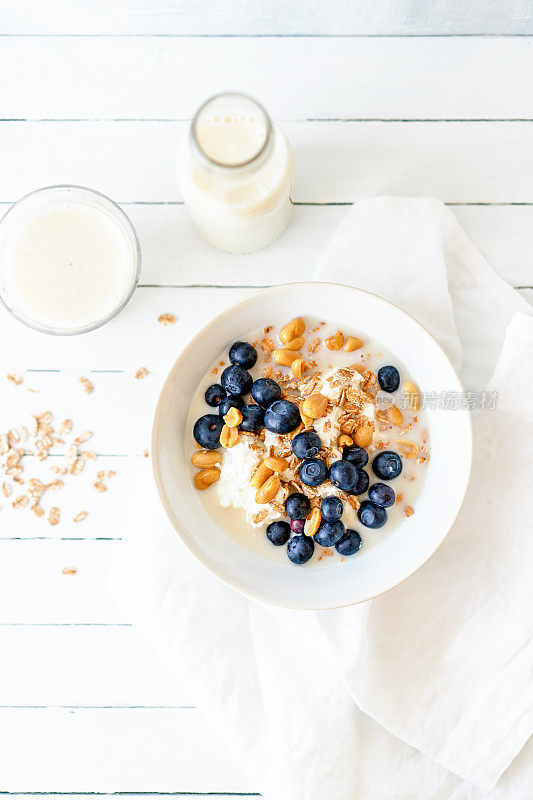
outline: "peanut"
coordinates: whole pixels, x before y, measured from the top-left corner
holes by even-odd
[[[405,439],[397,439],[398,448],[406,458],[412,459],[417,457],[419,453],[419,447],[413,442],[409,440]]]
[[[421,401],[421,394],[419,389],[417,385],[408,381],[404,383],[403,390],[405,396],[406,396],[408,407],[413,411],[417,411],[420,409]]]
[[[326,339],[325,342],[326,346],[329,350],[336,351],[341,349],[344,343],[344,336],[339,329],[333,336]]]
[[[373,430],[371,426],[367,425],[364,425],[355,431],[354,440],[357,445],[361,447],[367,447],[371,444],[373,437]]]
[[[286,459],[280,457],[276,457],[270,456],[265,459],[263,463],[271,470],[276,473],[282,473],[287,469],[289,465]]]
[[[190,460],[193,465],[201,468],[212,467],[221,462],[222,458],[221,454],[215,450],[203,450],[194,454],[193,454]]]
[[[211,468],[209,469],[204,469],[198,472],[194,477],[194,481],[195,485],[198,490],[205,490],[212,484],[218,480],[220,475],[220,469],[216,468]]]
[[[311,512],[309,516],[306,520],[304,526],[304,535],[311,537],[317,532],[320,526],[321,520],[321,514],[319,508],[314,508]]]
[[[297,337],[301,336],[305,330],[305,322],[301,318],[297,317],[283,327],[280,331],[279,337],[281,342],[285,344]]]
[[[344,352],[352,352],[362,347],[364,342],[359,338],[354,336],[349,336],[346,341],[344,348]]]
[[[291,369],[293,376],[298,380],[302,380],[305,369],[305,361],[301,358],[296,358],[291,365]]]
[[[228,412],[223,418],[226,424],[230,428],[234,428],[238,426],[242,422],[243,418],[241,411],[234,407],[231,407]]]
[[[280,480],[276,475],[272,475],[258,490],[255,497],[256,504],[265,504],[271,501],[276,495],[280,488],[281,484]]]
[[[328,402],[326,397],[319,393],[317,393],[309,396],[303,403],[300,410],[304,416],[316,419],[322,416],[326,411]]]
[[[305,343],[305,337],[297,337],[284,344],[282,349],[287,349],[291,350],[296,351],[301,349]]]
[[[338,442],[338,446],[341,447],[347,447],[351,446],[355,443],[354,442],[351,436],[344,434],[343,434],[339,437]]]
[[[226,423],[222,429],[220,436],[220,441],[221,445],[225,448],[230,448],[236,445],[240,436],[236,427],[229,427]]]
[[[291,350],[285,349],[278,349],[273,352],[273,357],[277,365],[283,366],[290,367],[295,359],[299,358],[298,354]]]
[[[273,470],[267,467],[263,461],[256,470],[251,477],[249,482],[251,487],[258,489],[267,481],[267,479],[273,475]]]
[[[394,405],[387,408],[386,413],[387,418],[390,423],[395,426],[400,427],[403,425],[403,416],[400,410]]]

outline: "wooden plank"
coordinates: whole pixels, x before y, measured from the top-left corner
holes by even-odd
[[[132,387],[124,399],[126,404],[130,402],[130,392],[147,401],[149,391],[153,388],[152,377],[143,379],[147,382],[140,386],[131,376],[136,367],[145,366],[154,373],[166,374],[186,343],[214,316],[256,290],[248,288],[205,288],[144,288],[137,291],[128,307],[114,320],[102,328],[79,337],[47,337],[24,326],[5,312],[0,313],[0,336],[4,342],[16,342],[16,350],[11,349],[8,355],[0,360],[0,365],[18,370],[22,368],[72,369],[72,388],[78,389],[76,375],[87,375],[90,369],[115,369],[127,371],[124,386]],[[106,379],[93,373],[95,392],[79,402],[80,409],[87,408],[87,421],[94,419],[88,412],[103,401],[109,403],[112,396],[106,394],[98,400],[99,386],[105,386]],[[164,326],[157,322],[158,316],[164,312],[172,313],[178,318],[174,325]],[[27,386],[40,387],[36,377],[27,378]],[[129,411],[124,409],[130,423],[135,421],[135,414],[129,420]],[[38,407],[42,406],[40,394],[34,396],[39,399]],[[71,405],[69,413],[71,417],[75,412]],[[24,391],[24,384],[15,388]],[[83,373],[79,367],[80,363],[84,364]],[[92,422],[92,431],[98,427]],[[132,452],[139,452],[136,445]]]
[[[196,233],[182,204],[128,204],[123,207],[134,223],[140,239],[143,255],[141,285],[175,286],[186,285],[261,286],[286,282],[288,276],[295,281],[309,280],[316,262],[349,209],[343,205],[295,205],[291,222],[284,234],[269,247],[250,254],[239,256],[216,250],[207,245]],[[533,282],[533,206],[504,205],[482,206],[452,206],[451,210],[495,270],[512,285],[526,285]],[[0,208],[0,215],[8,206],[4,203]]]
[[[0,624],[9,623],[54,624],[61,623],[124,624],[129,622],[122,611],[117,608],[109,582],[110,570],[118,561],[122,541],[12,541],[0,540]],[[77,571],[75,575],[63,575],[62,570],[66,567],[74,567]]]
[[[253,788],[244,777],[222,742],[211,730],[198,711],[191,709],[0,709],[0,728],[10,734],[3,737],[0,755],[0,770],[3,791],[12,792],[189,792],[193,793],[226,792],[252,792]]]
[[[68,374],[60,382],[50,378],[50,392],[55,387],[70,384],[74,396],[78,387],[76,379],[81,356],[87,363],[87,369],[110,369],[127,370],[122,378],[105,377],[92,373],[96,391],[87,398],[80,398],[79,404],[68,408],[67,413],[77,420],[77,425],[86,420],[90,430],[97,431],[99,452],[108,453],[116,449],[118,454],[142,454],[146,446],[153,400],[157,397],[159,384],[185,345],[214,316],[254,292],[255,288],[224,288],[199,287],[195,288],[146,288],[138,290],[130,306],[106,328],[84,335],[83,348],[78,337],[74,341],[59,337],[47,338],[22,326],[6,314],[0,315],[0,335],[3,341],[17,342],[17,353],[0,362],[0,368],[9,366],[18,370],[23,366],[67,370]],[[132,370],[142,364],[152,372],[141,388],[131,377]],[[125,398],[120,407],[121,418],[115,417],[108,405],[115,388]],[[177,315],[177,324],[165,327],[156,322],[160,312],[171,312]],[[26,386],[41,387],[36,373],[30,378],[25,374]],[[39,393],[35,402],[30,398],[33,410],[44,410]],[[61,403],[54,403],[50,410],[60,418]],[[24,384],[12,390],[25,393]],[[74,411],[79,408],[78,417]]]
[[[222,793],[218,792],[209,792],[207,796],[219,800],[233,800],[240,797],[260,797],[259,793],[249,792],[233,792],[230,794]],[[57,794],[46,792],[47,800],[81,800],[80,795],[73,793],[65,793]],[[193,794],[181,793],[172,795],[180,800],[198,800],[202,795],[196,792]],[[142,795],[143,800],[160,800],[161,793],[154,794],[145,791]],[[139,800],[139,793],[129,794],[125,792],[121,792],[121,800]],[[23,794],[9,793],[10,800],[21,800],[28,797],[28,793]],[[103,800],[116,800],[116,794],[97,793]],[[173,794],[165,792],[164,794]]]
[[[286,0],[281,7],[276,0],[261,0],[244,4],[237,0],[180,0],[179,4],[163,0],[117,0],[104,8],[101,2],[88,3],[83,0],[72,0],[67,4],[59,0],[48,0],[46,6],[27,0],[19,0],[15,3],[7,3],[3,14],[2,29],[9,34],[33,33],[76,34],[173,34],[224,35],[247,34],[375,35],[446,34],[520,34],[533,33],[531,7],[522,0],[501,0],[488,6],[485,0],[435,0],[430,4],[408,0],[397,0],[393,3],[369,3],[365,0],[331,0],[326,4],[311,4],[303,12],[301,0]]]
[[[238,256],[213,249],[196,234],[182,205],[133,205],[124,206],[139,233],[143,254],[142,283],[163,285],[196,284],[219,285],[258,285],[282,283],[288,279],[296,281],[310,280],[316,262],[349,209],[344,206],[295,206],[291,222],[285,233],[269,247],[254,253]],[[533,206],[455,206],[450,209],[495,270],[505,279],[515,285],[525,285],[533,282]]]
[[[185,707],[194,705],[194,700],[189,689],[169,672],[141,634],[130,626],[0,626],[0,650],[2,654],[0,689],[0,706],[120,706],[129,707],[152,706]]]
[[[356,38],[258,38],[204,38],[102,37],[52,38],[18,37],[5,39],[0,50],[0,73],[11,75],[2,88],[1,116],[13,119],[174,119],[191,117],[201,102],[212,94],[234,86],[261,99],[277,119],[339,118],[434,119],[533,118],[533,94],[525,75],[533,73],[533,46],[528,38]],[[43,85],[54,88],[43,92]]]
[[[63,488],[46,491],[40,502],[46,514],[38,519],[29,508],[12,508],[12,501],[26,492],[26,485],[14,485],[11,497],[6,501],[2,495],[0,515],[0,541],[9,539],[38,540],[42,539],[59,540],[121,540],[127,531],[124,521],[124,509],[131,506],[133,497],[139,496],[152,481],[150,460],[142,457],[113,457],[102,455],[95,461],[89,461],[80,475],[63,477]],[[50,472],[50,466],[60,462],[60,458],[49,458],[46,463],[36,464],[34,459],[24,459],[23,479],[37,478],[46,483],[58,477]],[[119,409],[107,399],[109,409],[115,408],[106,425],[103,419],[97,438],[105,442],[105,431],[111,443],[128,447],[125,436],[122,442],[116,437],[113,443],[112,426],[120,421]],[[108,489],[104,492],[97,492],[93,485],[97,480],[97,472],[101,470],[111,470],[116,474],[104,482]],[[54,526],[48,524],[47,516],[51,507],[60,508],[60,523]],[[74,522],[74,518],[81,510],[89,513],[84,521]],[[152,410],[143,417],[147,427],[151,426]]]
[[[453,203],[533,202],[533,149],[531,145],[533,122],[291,122],[283,124],[295,151],[296,171],[293,199],[298,202],[350,202],[363,197],[379,194],[401,194],[413,196],[432,196]],[[0,200],[9,202],[40,186],[66,182],[88,185],[101,190],[118,201],[179,201],[174,169],[177,145],[187,128],[186,122],[123,122],[6,122],[0,123],[0,144],[2,180]]]
[[[164,376],[163,372],[150,373],[142,380],[134,379],[133,370],[122,372],[92,372],[67,369],[61,372],[22,371],[23,384],[14,386],[4,379],[9,364],[0,359],[1,400],[0,430],[21,429],[30,416],[49,410],[54,415],[53,423],[58,429],[63,419],[72,419],[73,431],[64,437],[64,445],[60,445],[51,452],[58,457],[42,462],[26,459],[25,470],[47,482],[51,479],[50,466],[65,465],[64,455],[68,446],[82,433],[91,432],[92,437],[80,446],[79,450],[89,450],[102,456],[98,461],[88,461],[82,474],[69,479],[64,477],[65,483],[83,485],[85,493],[100,469],[112,469],[112,463],[105,456],[130,455],[138,456],[141,461],[145,449],[149,446],[152,414]],[[92,382],[95,391],[87,396],[78,381],[81,374]],[[53,366],[44,348],[40,354],[43,368]],[[111,397],[118,402],[111,403]]]

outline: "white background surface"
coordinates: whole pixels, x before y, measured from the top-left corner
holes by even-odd
[[[257,4],[132,0],[111,2],[0,0],[0,211],[27,191],[55,182],[81,183],[103,191],[122,203],[138,229],[144,257],[141,285],[128,309],[104,330],[68,341],[34,334],[0,312],[0,431],[20,421],[22,411],[51,410],[95,431],[94,448],[102,454],[97,466],[118,471],[105,496],[98,496],[82,478],[73,500],[56,503],[90,508],[89,519],[75,526],[69,513],[55,529],[24,511],[0,509],[0,791],[16,793],[170,793],[226,797],[254,792],[195,709],[188,688],[172,681],[114,602],[105,569],[119,553],[124,535],[121,511],[151,478],[143,450],[148,446],[152,407],[164,375],[182,346],[205,321],[258,286],[307,278],[350,201],[380,193],[435,196],[449,203],[474,242],[503,277],[531,298],[533,269],[533,41],[525,35],[488,35],[533,33],[532,4],[526,0],[503,2],[334,2],[315,9],[299,1]],[[198,240],[188,222],[174,181],[175,146],[196,106],[209,94],[229,87],[257,94],[286,130],[296,154],[295,217],[285,235],[265,252],[239,257],[215,252]],[[3,374],[11,368],[25,375],[22,387],[10,387]],[[83,395],[76,380],[84,374],[96,385],[94,395]],[[161,312],[175,313],[178,324],[164,329],[156,321]],[[131,377],[140,365],[151,370],[144,382]],[[65,577],[62,568],[73,565],[78,574]]]

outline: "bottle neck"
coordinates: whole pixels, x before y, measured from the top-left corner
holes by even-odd
[[[209,99],[197,112],[192,122],[190,130],[191,147],[197,162],[203,169],[223,175],[229,178],[243,176],[256,171],[270,158],[273,145],[273,130],[271,122],[265,110],[254,100],[244,95],[232,94],[225,94]]]

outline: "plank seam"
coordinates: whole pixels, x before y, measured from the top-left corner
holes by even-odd
[[[533,122],[533,117],[496,117],[470,118],[460,117],[456,118],[432,117],[422,118],[410,117],[406,118],[390,117],[311,117],[298,117],[294,118],[284,117],[276,117],[277,121],[281,123],[299,123],[303,122],[318,123],[437,123],[524,123]],[[143,117],[139,118],[129,117],[85,117],[68,118],[58,117],[46,118],[38,117],[30,118],[0,118],[0,123],[88,123],[107,123],[111,122],[124,123],[186,123],[191,121],[191,117],[184,118],[178,117],[174,118],[164,117]]]
[[[446,206],[457,207],[525,207],[533,206],[533,202],[525,201],[448,201],[444,203]],[[292,205],[299,207],[330,207],[349,206],[353,205],[355,201],[292,201]],[[154,200],[144,201],[121,201],[118,205],[125,206],[184,206],[184,201],[158,201]],[[0,200],[0,206],[9,206],[16,202],[15,200]]]
[[[19,795],[28,796],[94,796],[98,797],[119,796],[124,796],[147,797],[153,796],[174,797],[253,797],[262,797],[257,793],[227,792],[173,792],[149,791],[145,792],[127,791],[105,792],[85,792],[81,791],[66,792],[62,791],[50,792],[32,792],[24,791],[18,792],[4,791],[0,791],[0,796],[15,796]]]
[[[45,33],[0,33],[0,38],[138,38],[172,38],[181,39],[185,38],[194,39],[228,38],[247,39],[277,39],[281,38],[294,39],[300,38],[315,39],[416,39],[425,38],[429,39],[478,38],[512,38],[521,39],[533,37],[533,33],[450,33],[430,34],[426,33],[392,34],[311,34],[304,33],[278,34],[271,33],[261,34],[231,34],[227,33],[209,34],[142,33],[61,33],[57,34]],[[528,22],[527,18],[521,22]]]

